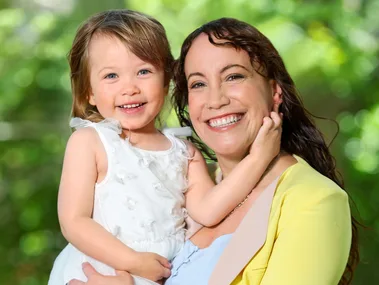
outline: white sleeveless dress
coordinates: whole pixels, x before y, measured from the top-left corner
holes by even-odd
[[[109,119],[96,123],[74,117],[70,125],[75,128],[91,127],[96,130],[104,146],[108,161],[108,171],[104,180],[96,184],[95,189],[93,212],[93,219],[126,245],[137,251],[153,252],[172,260],[182,247],[185,240],[185,223],[186,211],[184,207],[184,193],[187,187],[187,174],[189,154],[185,143],[168,132],[163,132],[171,143],[170,149],[162,151],[149,151],[136,148],[131,145],[128,140],[120,138],[121,128],[117,121]],[[81,263],[86,262],[91,263],[99,273],[106,275],[115,275],[114,269],[82,253],[71,244],[68,244],[55,260],[48,285],[64,285],[72,279],[87,280],[82,271]],[[158,284],[140,277],[134,276],[136,285]]]

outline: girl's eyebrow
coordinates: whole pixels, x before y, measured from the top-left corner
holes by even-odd
[[[98,71],[98,75],[99,74],[103,71],[107,69],[112,69],[115,67],[110,66],[106,66],[102,68]]]

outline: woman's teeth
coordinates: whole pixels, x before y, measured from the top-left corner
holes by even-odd
[[[138,104],[129,104],[118,106],[121,108],[125,108],[127,109],[139,107],[143,105],[144,104],[140,103]]]
[[[211,127],[223,127],[231,125],[241,120],[242,116],[243,115],[233,115],[231,116],[224,117],[222,118],[212,119],[208,122]]]

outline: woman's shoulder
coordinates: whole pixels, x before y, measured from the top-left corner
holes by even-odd
[[[329,178],[323,175],[310,166],[305,160],[297,156],[294,156],[298,162],[285,171],[281,177],[278,184],[276,195],[283,199],[290,200],[302,201],[305,203],[310,203],[320,201],[329,197],[338,197],[343,200],[347,200],[347,193],[336,183]]]

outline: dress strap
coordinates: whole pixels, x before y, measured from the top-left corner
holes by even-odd
[[[169,134],[173,135],[177,137],[181,137],[182,136],[187,137],[192,135],[192,129],[189,127],[180,127],[176,128],[164,128],[162,131],[162,133],[166,135]]]
[[[70,120],[70,126],[71,128],[75,128],[76,130],[87,127],[91,126],[96,128],[97,126],[111,130],[117,133],[117,134],[121,134],[122,130],[121,125],[118,121],[112,118],[107,118],[101,121],[96,123],[89,120],[82,119],[78,117],[75,117]]]

